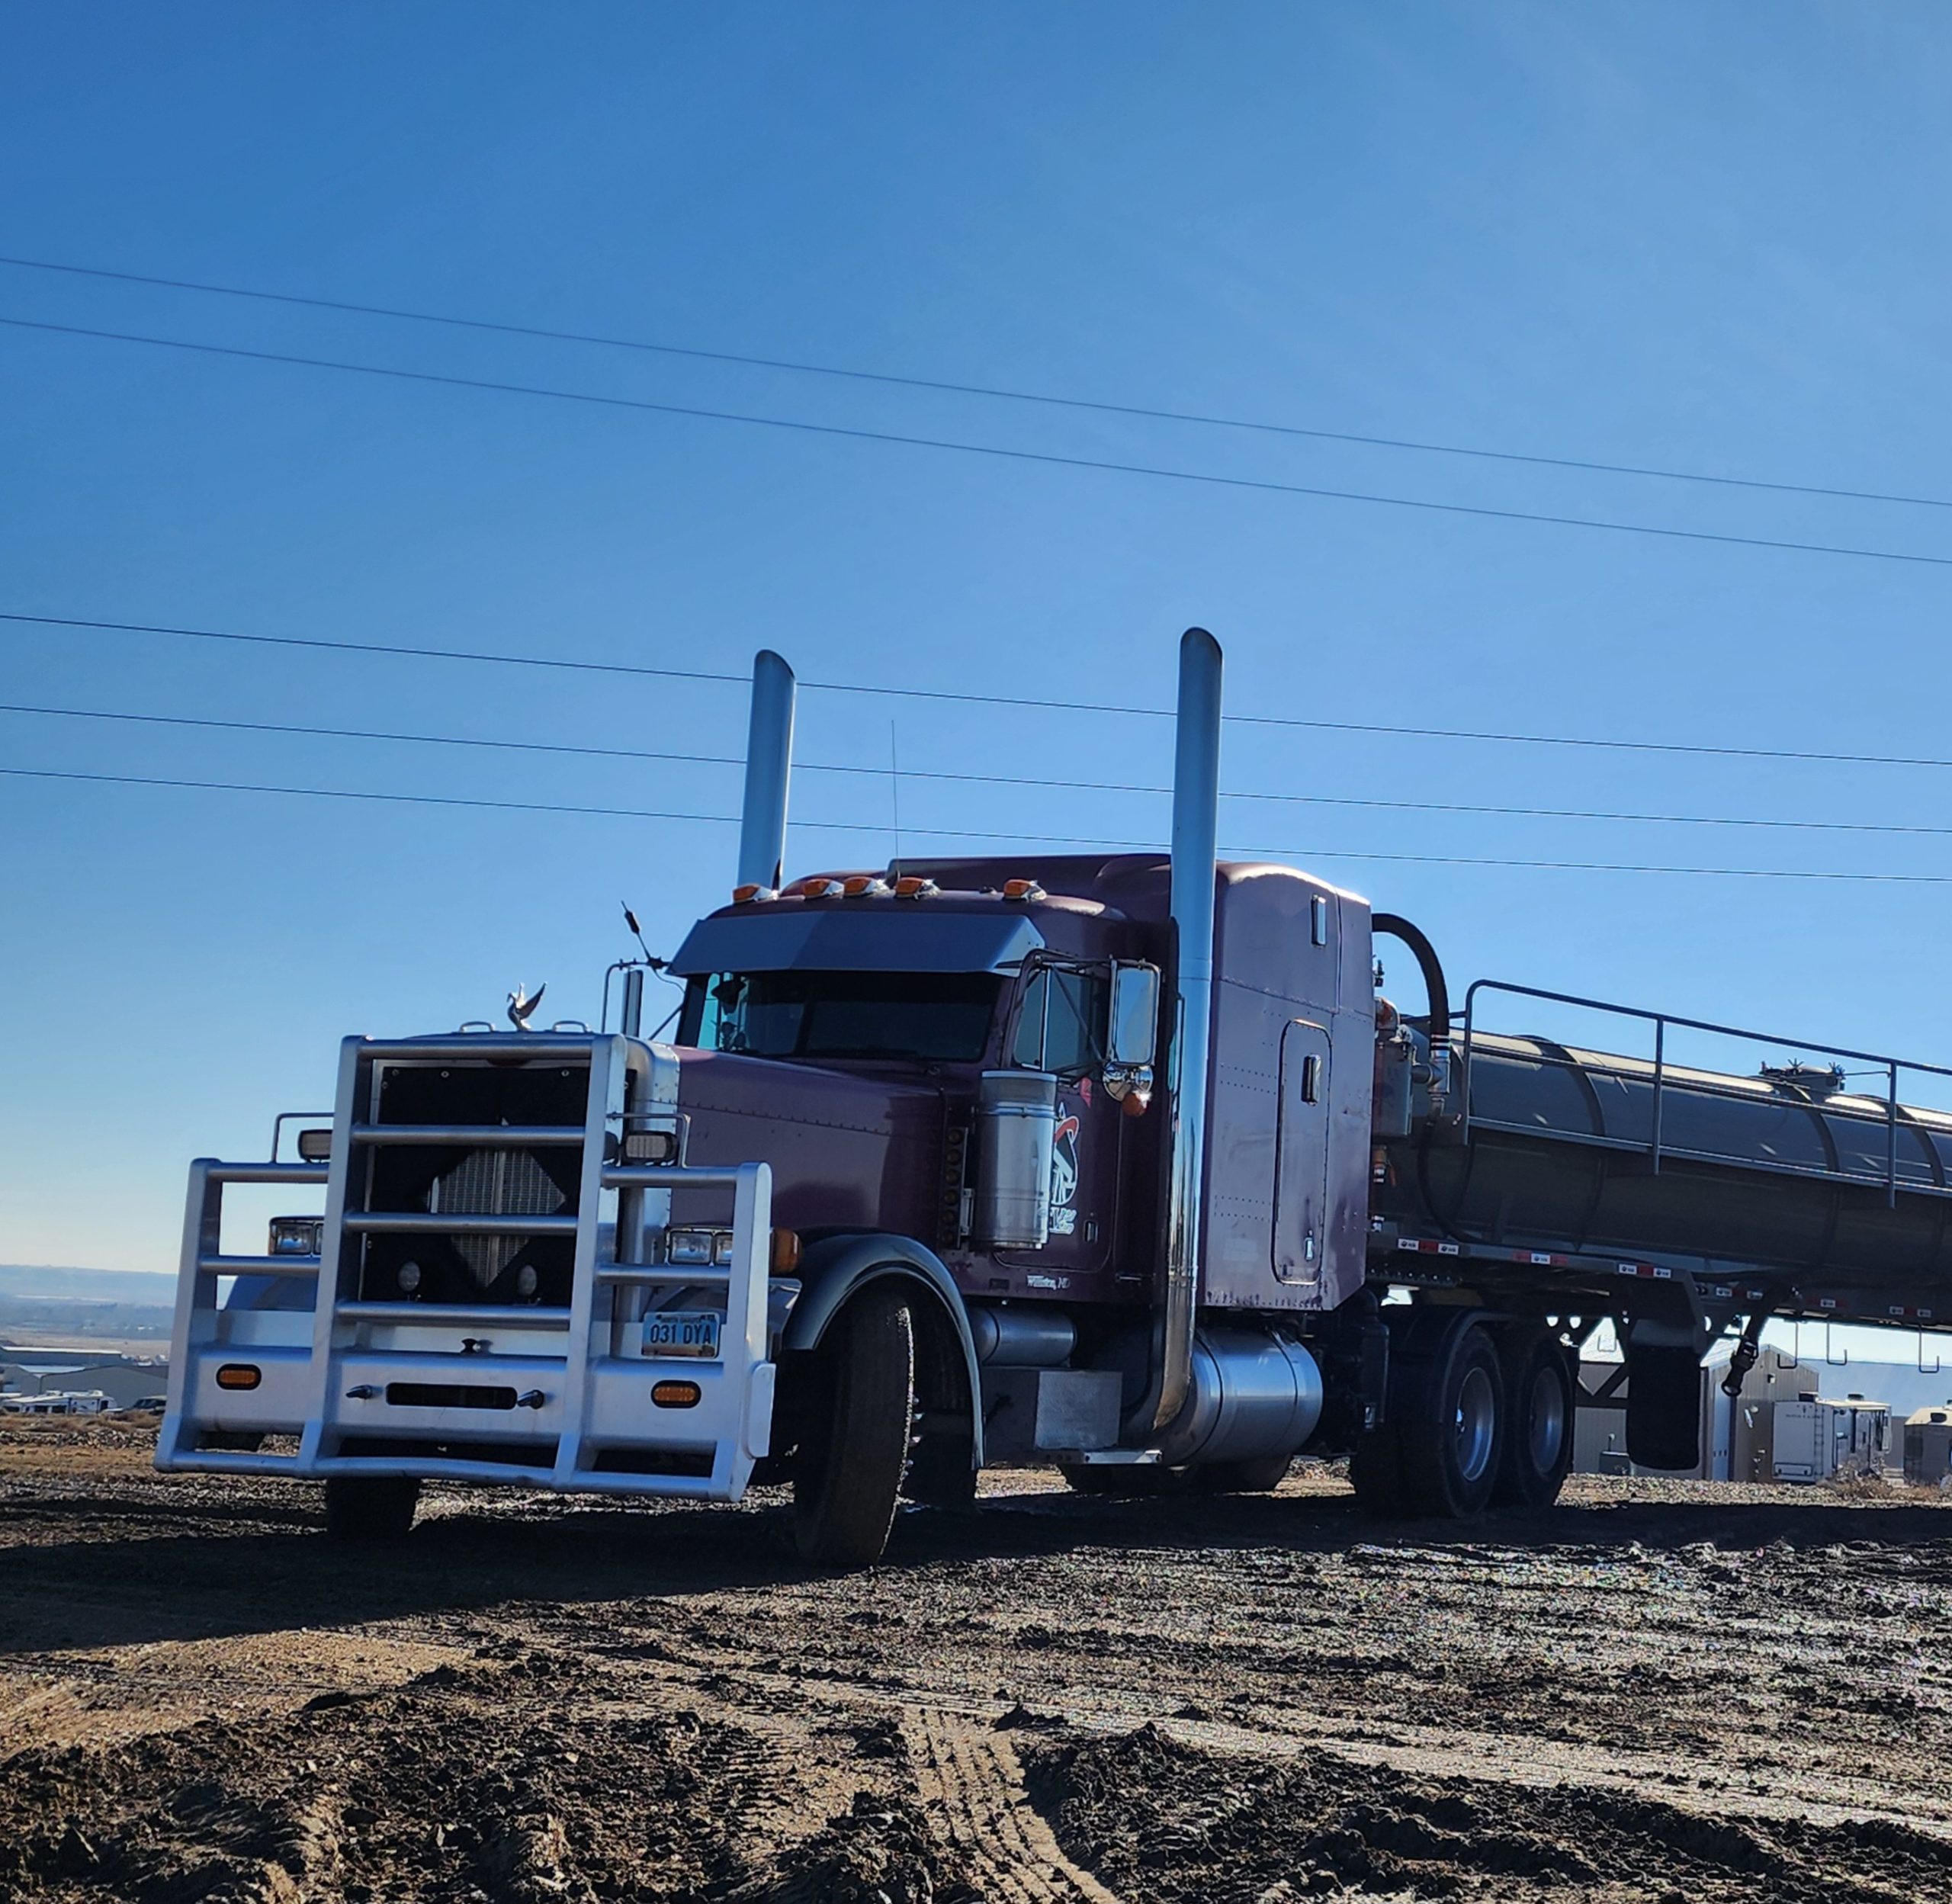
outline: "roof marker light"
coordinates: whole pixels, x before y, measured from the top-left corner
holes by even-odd
[[[1023,902],[1042,900],[1047,896],[1044,888],[1034,878],[1016,878],[1007,880],[1003,887],[1002,895],[1006,901]]]
[[[911,900],[936,896],[940,890],[933,878],[915,875],[904,875],[897,878],[893,888],[894,896],[899,899]]]
[[[886,882],[878,876],[871,875],[855,875],[849,877],[844,882],[844,891],[847,897],[872,897],[887,896],[891,890]]]
[[[780,895],[772,888],[749,882],[736,886],[732,893],[732,902],[735,904],[769,901]]]

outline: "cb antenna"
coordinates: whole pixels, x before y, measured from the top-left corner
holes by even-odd
[[[894,851],[892,870],[897,881],[901,875],[901,836],[899,808],[899,773],[896,722],[891,719],[890,723],[891,800]]]
[[[645,965],[654,970],[661,970],[666,962],[658,959],[650,954],[641,933],[638,921],[627,901],[620,901],[627,926],[638,943]]]

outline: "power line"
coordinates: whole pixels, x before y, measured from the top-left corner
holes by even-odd
[[[1584,458],[1558,457],[1318,428],[879,371],[390,307],[2,255],[0,265],[307,308],[841,380],[1107,415],[1472,459],[1791,494],[1942,509],[1952,508],[1952,499],[1740,477]]]
[[[1421,499],[1028,449],[528,384],[0,316],[0,326],[100,341],[114,341],[224,358],[323,370],[448,387],[518,395],[883,445],[923,448],[1039,465],[1135,476],[1239,490],[1334,500],[1475,519],[1584,529],[1713,544],[1951,568],[1952,557],[1771,538]]]
[[[740,824],[737,815],[688,813],[591,804],[509,801],[469,797],[267,785],[258,783],[0,766],[0,776],[75,782],[420,805],[578,817],[599,817],[728,825]],[[1250,860],[1342,859],[1376,862],[1680,876],[1931,885],[1952,885],[1952,875],[1575,862],[1499,857],[1344,852],[1312,848],[1226,846],[1222,851],[1229,857]],[[1164,852],[1157,842],[910,827],[909,833],[947,840],[1001,840],[1017,846],[1061,846],[1093,851]],[[845,822],[798,820],[792,823],[797,830],[878,834],[886,831],[883,821]]]
[[[740,756],[461,735],[0,703],[0,714],[257,734],[508,751],[615,760],[734,768],[745,765]],[[1755,817],[1628,812],[1224,789],[1221,798],[1245,801],[1416,813],[1629,824],[1690,825],[1952,838],[1952,827]],[[911,780],[962,785],[1168,798],[1173,789],[1165,785],[910,769],[906,776]],[[794,772],[883,779],[888,769],[854,764],[795,761]]]
[[[1536,734],[1517,731],[1455,729],[1269,714],[1228,714],[1222,718],[1231,724],[1403,737],[1816,763],[1942,769],[1952,767],[1952,758],[1865,754],[1813,750],[1775,749],[1591,736]],[[744,674],[668,669],[645,665],[380,644],[0,611],[0,622],[179,637],[274,647],[705,682],[746,686],[750,679]],[[866,683],[802,679],[798,684],[804,691],[924,700],[975,705],[1170,720],[1175,717],[1170,708]]]

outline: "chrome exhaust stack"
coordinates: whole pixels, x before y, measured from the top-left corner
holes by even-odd
[[[736,884],[776,890],[782,875],[797,686],[794,672],[782,657],[769,649],[755,657]]]
[[[1186,630],[1180,644],[1169,906],[1176,948],[1177,1007],[1167,1068],[1170,1103],[1170,1154],[1164,1242],[1164,1282],[1148,1391],[1128,1423],[1134,1433],[1149,1437],[1170,1425],[1182,1411],[1190,1392],[1201,1277],[1199,1256],[1212,1006],[1222,656],[1219,645],[1206,630]]]

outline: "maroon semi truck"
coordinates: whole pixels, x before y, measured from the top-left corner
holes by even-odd
[[[1347,1453],[1358,1496],[1379,1513],[1454,1516],[1552,1502],[1570,1463],[1580,1341],[1610,1321],[1624,1351],[1627,1450],[1636,1463],[1684,1469],[1698,1461],[1703,1353],[1729,1333],[1738,1380],[1771,1315],[1928,1327],[1941,1318],[1952,1260],[1952,1118],[1900,1102],[1901,1061],[1856,1053],[1884,1088],[1848,1093],[1841,1069],[1793,1064],[1742,1077],[1671,1063],[1671,1033],[1727,1030],[1649,1012],[1620,1014],[1652,1057],[1616,1057],[1474,1027],[1480,1000],[1502,991],[1556,1012],[1594,1000],[1479,983],[1456,1013],[1436,952],[1413,924],[1292,868],[1216,861],[1221,657],[1207,634],[1183,637],[1170,852],[926,860],[782,878],[795,691],[778,656],[756,664],[737,891],[665,961],[623,962],[619,1027],[534,1029],[519,999],[508,1029],[343,1043],[332,1122],[297,1119],[297,1159],[193,1165],[161,1466],[323,1477],[329,1528],[353,1538],[403,1535],[425,1479],[732,1501],[751,1485],[790,1482],[800,1552],[824,1565],[878,1559],[900,1501],[966,1501],[984,1465],[1042,1463],[1084,1492],[1271,1489],[1299,1453]],[[324,1215],[278,1220],[262,1255],[223,1248],[225,1185],[314,1184]],[[670,1039],[642,1035],[644,971],[663,963],[685,988]],[[1405,1015],[1379,991],[1382,943],[1416,967],[1421,1009]]]

